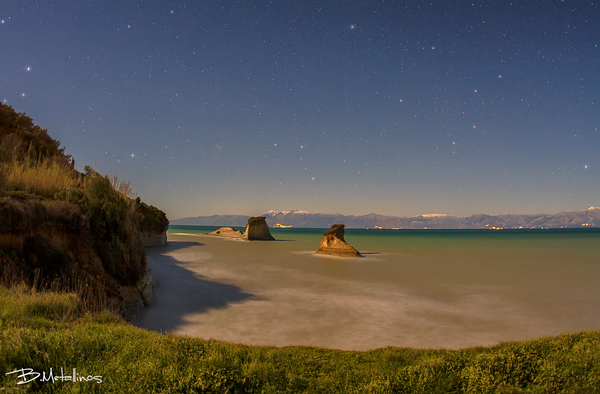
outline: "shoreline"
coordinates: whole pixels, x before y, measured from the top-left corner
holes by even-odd
[[[160,283],[155,289],[155,303],[138,314],[136,325],[146,329],[247,344],[281,346],[302,345],[349,350],[366,350],[390,346],[400,347],[456,349],[473,346],[487,346],[506,341],[516,341],[600,328],[598,318],[581,316],[577,311],[567,311],[571,304],[548,307],[561,295],[558,287],[548,300],[538,299],[547,290],[531,288],[523,281],[512,277],[493,281],[487,277],[462,283],[457,281],[465,275],[451,272],[427,273],[434,263],[410,253],[369,252],[364,259],[317,256],[306,241],[271,243],[246,242],[222,244],[222,238],[195,234],[169,234],[169,246],[148,251],[148,266]],[[458,261],[456,267],[472,273],[472,268]],[[600,299],[597,291],[591,301]],[[536,272],[525,272],[525,279]],[[397,265],[398,272],[391,270]]]

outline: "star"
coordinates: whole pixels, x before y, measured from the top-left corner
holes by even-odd
[[[350,29],[353,29],[351,30],[355,29],[356,26],[353,24],[354,25],[350,25]]]

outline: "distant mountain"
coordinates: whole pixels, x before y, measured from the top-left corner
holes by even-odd
[[[348,228],[414,229],[500,229],[523,228],[573,228],[600,227],[600,207],[592,207],[581,211],[570,211],[553,214],[519,215],[499,215],[495,216],[482,214],[473,215],[468,217],[459,217],[440,214],[429,214],[410,217],[400,217],[380,215],[372,213],[360,216],[301,211],[269,211],[263,215],[271,227],[327,228],[336,223],[343,223]],[[214,215],[208,216],[191,217],[170,221],[174,225],[234,226],[240,227],[245,226],[249,216],[241,215]]]

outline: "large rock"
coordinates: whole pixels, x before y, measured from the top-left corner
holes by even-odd
[[[229,237],[237,238],[241,238],[243,235],[240,231],[236,230],[232,227],[222,227],[212,232],[208,233],[208,235],[216,236]]]
[[[326,232],[325,232],[321,241],[319,248],[316,252],[316,254],[321,254],[345,257],[362,257],[358,251],[346,243],[344,237],[344,224],[335,224]]]
[[[135,315],[147,306],[152,305],[154,301],[154,288],[158,283],[157,279],[152,275],[149,269],[146,269],[145,276],[134,286],[119,286],[118,290],[121,297],[121,301],[118,306],[113,304],[115,309],[119,312],[120,315],[130,322],[135,321]]]
[[[243,237],[249,240],[274,240],[274,237],[270,233],[269,228],[266,222],[266,217],[252,217],[248,219],[245,231]]]
[[[146,269],[146,273],[143,279],[138,282],[137,286],[140,293],[143,299],[144,305],[148,306],[153,304],[154,300],[154,294],[153,289],[158,283],[157,279],[151,273],[151,269]]]

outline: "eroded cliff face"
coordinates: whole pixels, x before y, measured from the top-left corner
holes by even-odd
[[[154,282],[146,270],[146,262],[141,239],[130,238],[129,242],[141,244],[130,253],[120,256],[111,254],[109,241],[96,239],[91,232],[89,220],[76,205],[65,201],[33,199],[18,199],[5,197],[0,199],[0,276],[20,274],[27,282],[33,281],[36,270],[41,270],[42,280],[46,282],[63,278],[70,283],[76,281],[92,286],[105,293],[108,307],[119,312],[126,317],[132,317],[135,312],[152,302],[151,289]],[[143,266],[143,271],[139,274],[137,269],[129,269],[114,266],[119,264],[132,267]],[[98,248],[110,249],[99,253]]]
[[[343,257],[362,257],[358,251],[346,243],[344,237],[344,224],[334,224],[323,236],[319,248],[315,253],[320,254],[331,255]]]
[[[167,235],[166,231],[159,233],[143,233],[142,237],[143,247],[159,247],[167,245]]]

